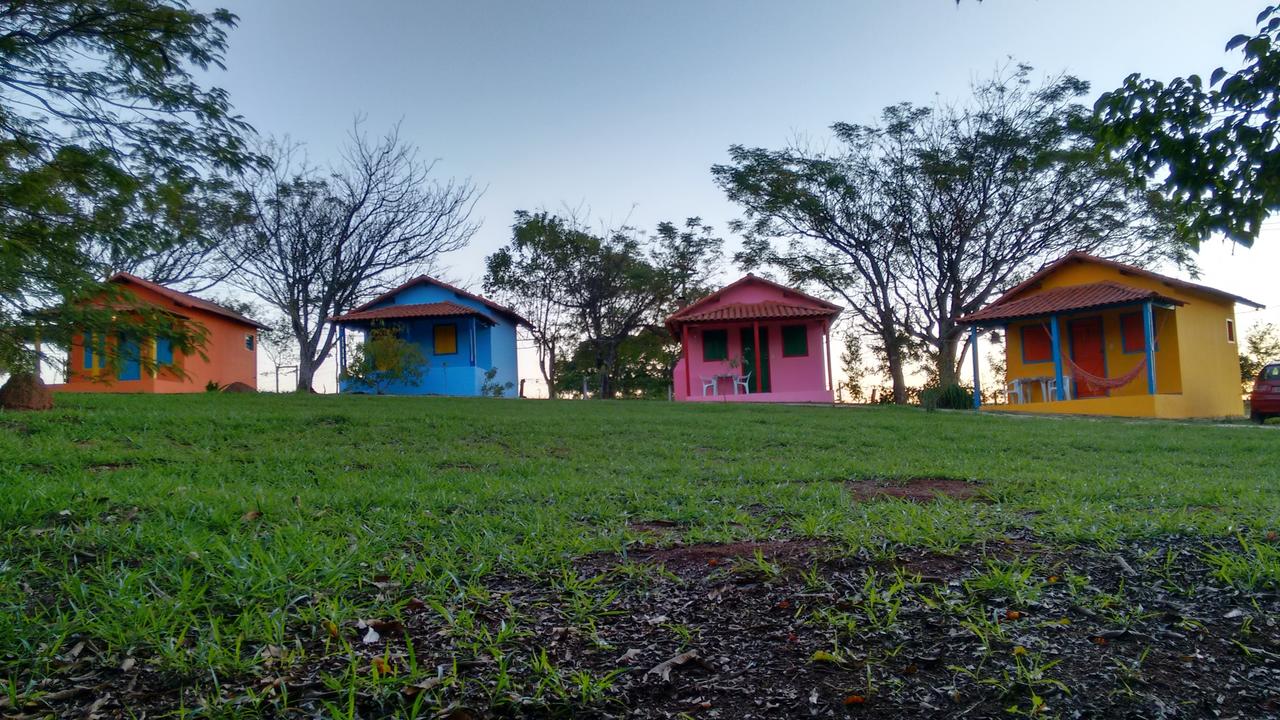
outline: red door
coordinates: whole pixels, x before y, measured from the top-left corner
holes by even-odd
[[[1071,360],[1079,367],[1098,377],[1107,377],[1102,317],[1093,317],[1069,321],[1068,328]],[[1077,381],[1074,385],[1074,397],[1081,398],[1106,396],[1110,392],[1104,388],[1097,388],[1085,381]]]

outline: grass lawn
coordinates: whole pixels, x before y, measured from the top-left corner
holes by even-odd
[[[1053,716],[1254,717],[1280,714],[1280,431],[1254,426],[995,416],[898,408],[829,408],[254,395],[157,396],[60,396],[52,413],[0,415],[0,716],[35,717],[780,717]]]

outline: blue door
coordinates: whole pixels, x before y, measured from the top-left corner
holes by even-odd
[[[121,335],[118,339],[118,344],[120,360],[118,379],[122,381],[141,380],[140,348],[136,339],[126,335]]]

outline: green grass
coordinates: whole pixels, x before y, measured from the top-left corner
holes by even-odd
[[[588,628],[612,603],[615,589],[578,575],[571,563],[591,553],[623,553],[641,537],[628,522],[661,520],[679,523],[663,542],[713,542],[780,537],[821,537],[850,552],[881,554],[903,545],[945,550],[1028,531],[1046,543],[1097,542],[1176,534],[1242,538],[1241,553],[1206,556],[1224,580],[1255,588],[1280,585],[1275,548],[1248,540],[1280,527],[1280,435],[1268,428],[1103,420],[1009,417],[890,408],[828,408],[299,396],[101,396],[60,396],[57,410],[40,414],[0,414],[0,689],[28,697],[80,641],[116,664],[131,656],[178,677],[215,678],[254,673],[268,655],[277,666],[309,661],[294,641],[299,630],[395,615],[411,597],[427,603],[451,627],[495,659],[519,627],[519,616],[498,627],[465,616],[466,598],[488,598],[486,580],[497,575],[539,577],[570,599],[566,622]],[[852,502],[845,481],[942,477],[982,482],[990,503]],[[611,679],[562,675],[544,659],[536,685],[595,699]],[[1025,567],[992,565],[981,591],[1035,599]]]

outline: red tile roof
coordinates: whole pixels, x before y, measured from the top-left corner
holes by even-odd
[[[495,322],[492,318],[472,308],[446,301],[431,303],[391,305],[367,310],[358,310],[339,316],[329,318],[330,322],[341,323],[390,319],[405,319],[429,317],[477,316],[491,323]]]
[[[736,281],[678,310],[666,319],[666,325],[673,334],[678,334],[678,328],[680,324],[731,320],[738,321],[760,319],[778,319],[808,317],[834,317],[842,311],[841,307],[825,300],[807,294],[753,274],[749,274]],[[783,297],[799,300],[802,304],[795,304],[772,301],[757,303],[735,303],[712,310],[699,312],[698,308],[722,298],[728,290],[750,283],[764,285],[780,291]]]
[[[181,292],[125,272],[118,272],[107,281],[111,282],[126,283],[134,284],[158,294],[172,301],[179,306],[201,310],[218,315],[243,324],[265,330],[266,326],[241,314],[223,306],[187,293]]]
[[[1151,300],[1168,304],[1181,305],[1185,303],[1156,292],[1108,281],[1054,288],[1035,294],[1008,300],[1001,299],[983,309],[961,318],[957,322],[968,324],[1032,317],[1038,317],[1064,312],[1117,305],[1131,304]]]
[[[436,286],[452,292],[457,296],[478,302],[500,314],[510,318],[520,324],[531,327],[531,323],[513,310],[483,297],[469,292],[453,285],[426,275],[422,275],[412,279],[393,289],[355,308],[352,313],[362,312],[392,299],[402,292],[418,285],[427,284]]]
[[[839,313],[839,310],[793,305],[770,301],[755,303],[733,303],[702,312],[690,313],[682,316],[677,320],[682,323],[697,323],[721,321],[765,320],[832,316]]]
[[[1065,265],[1080,262],[1091,263],[1116,269],[1123,275],[1131,275],[1159,281],[1170,287],[1197,293],[1254,307],[1260,309],[1264,306],[1246,298],[1203,285],[1156,273],[1146,269],[1093,255],[1080,251],[1072,251],[1061,258],[1046,265],[1026,280],[1005,292],[993,305],[1009,300],[1034,287],[1044,278]]]

